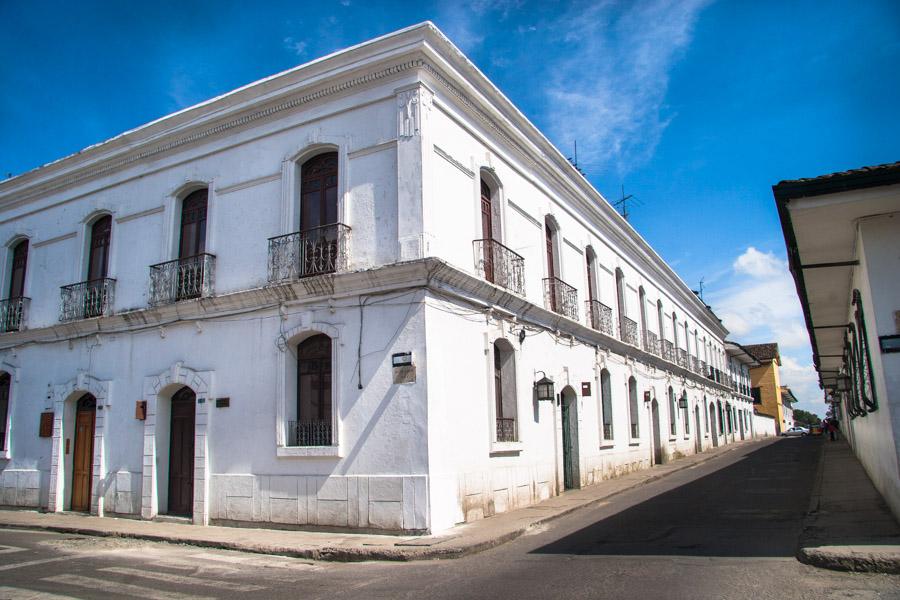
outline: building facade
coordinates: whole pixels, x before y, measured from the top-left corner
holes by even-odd
[[[752,435],[747,375],[731,380],[724,327],[647,244],[494,86],[429,22],[388,35],[212,99],[0,184],[0,237],[4,242],[0,396],[6,403],[0,476],[2,504],[108,515],[181,515],[197,523],[269,523],[430,532],[540,501],[556,494]]]
[[[744,345],[744,349],[755,358],[757,365],[750,369],[751,383],[751,393],[753,397],[754,407],[758,413],[769,416],[775,420],[776,435],[780,435],[786,428],[780,375],[779,368],[781,364],[780,355],[777,343],[767,343],[765,344]]]
[[[895,515],[900,518],[900,367],[900,191],[900,162],[804,179],[779,182],[773,189],[788,251],[789,264],[802,305],[821,387],[857,457]]]

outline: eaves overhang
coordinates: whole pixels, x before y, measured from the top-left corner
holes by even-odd
[[[811,178],[782,182],[772,187],[786,245],[789,266],[801,304],[821,387],[830,388],[843,364],[844,343],[851,303],[853,270],[859,266],[858,243],[858,223],[864,217],[900,211],[900,162]]]

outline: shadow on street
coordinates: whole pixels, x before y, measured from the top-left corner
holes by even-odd
[[[741,557],[791,557],[795,554],[803,519],[808,506],[822,440],[818,438],[783,439],[752,452],[734,464],[631,507],[533,551],[538,554]]]

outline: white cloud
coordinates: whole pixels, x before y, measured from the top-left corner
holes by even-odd
[[[751,246],[733,262],[733,269],[738,273],[745,274],[757,278],[773,277],[782,273],[786,265],[771,253],[763,253]]]
[[[295,38],[288,36],[283,39],[283,43],[285,48],[291,51],[298,56],[302,56],[306,54],[307,46],[308,46],[307,42],[300,40],[296,40]]]
[[[553,76],[547,88],[549,100],[547,119],[550,133],[559,147],[568,148],[576,138],[579,142],[580,163],[597,166],[613,165],[621,174],[637,167],[652,155],[671,117],[664,116],[663,111],[671,70],[691,40],[694,23],[708,0],[689,0],[675,3],[664,0],[648,0],[621,5],[610,1],[586,5],[575,5],[551,26],[569,45],[568,57],[552,67]]]
[[[824,416],[823,394],[819,388],[816,372],[812,364],[809,339],[795,287],[786,262],[771,252],[762,252],[751,245],[733,261],[730,272],[720,279],[722,286],[705,294],[707,299],[730,333],[729,339],[746,344],[778,342],[782,363],[780,370],[782,385],[788,385],[800,401],[796,407]]]

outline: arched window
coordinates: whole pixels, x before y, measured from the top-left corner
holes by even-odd
[[[670,435],[674,437],[677,435],[677,410],[675,396],[673,388],[670,386],[668,389],[669,417],[670,415]]]
[[[11,268],[8,291],[8,300],[4,303],[2,315],[2,329],[6,332],[12,332],[17,331],[21,328],[25,309],[25,283],[29,245],[27,238],[17,243],[12,250]]]
[[[658,300],[657,302],[658,332],[661,344],[666,340],[664,324],[664,317],[663,308],[661,300]]]
[[[673,338],[672,342],[675,350],[677,354],[679,347],[678,343],[679,339],[678,332],[678,322],[676,313],[673,310],[672,316]]]
[[[626,312],[625,294],[624,285],[624,272],[619,268],[617,268],[615,274],[616,281],[617,307],[620,324],[624,323],[624,319],[627,317]]]
[[[8,298],[20,298],[24,297],[25,278],[26,273],[29,245],[27,239],[19,242],[13,247],[12,254],[11,271]]]
[[[681,399],[683,404],[682,410],[683,412],[685,436],[690,434],[690,420],[689,405],[687,397],[686,391],[683,390]]]
[[[588,246],[585,253],[586,259],[588,297],[587,306],[587,315],[588,325],[594,329],[610,335],[612,334],[611,328],[612,324],[609,309],[600,302],[598,285],[597,280],[597,273],[596,254],[592,247]]]
[[[708,435],[710,431],[709,414],[707,407],[707,400],[706,396],[703,396],[703,401],[704,425],[705,433]]]
[[[511,344],[505,340],[497,340],[493,345],[493,364],[496,437],[496,442],[518,442],[517,421],[517,397],[515,367],[515,354]]]
[[[640,335],[644,342],[644,348],[646,351],[650,351],[647,336],[648,331],[646,313],[646,293],[642,285],[639,288],[639,301],[640,305],[639,309],[640,325]]]
[[[640,437],[639,424],[639,416],[637,390],[637,383],[635,377],[630,377],[628,381],[629,409],[631,439],[637,439]]]
[[[684,330],[685,350],[688,357],[690,357],[690,341],[689,324],[686,318],[684,324]]]
[[[0,374],[0,451],[7,449],[7,430],[9,411],[9,405],[11,378],[8,373],[4,372]]]
[[[105,279],[108,273],[109,253],[111,237],[112,219],[111,215],[105,215],[94,222],[91,228],[88,257],[87,282]]]
[[[313,157],[306,161],[301,168],[300,217],[300,231],[305,232],[320,227],[337,223],[338,219],[337,201],[338,183],[338,152],[327,152]]]
[[[602,440],[614,440],[613,421],[612,394],[611,380],[608,370],[604,369],[601,372],[600,382],[602,421]]]
[[[207,214],[208,192],[205,188],[193,192],[184,198],[182,205],[180,231],[179,251],[178,258],[182,259],[196,256],[205,253]]]
[[[289,435],[289,446],[330,446],[332,442],[332,341],[327,335],[317,334],[302,341],[297,347],[297,421],[288,423]]]

